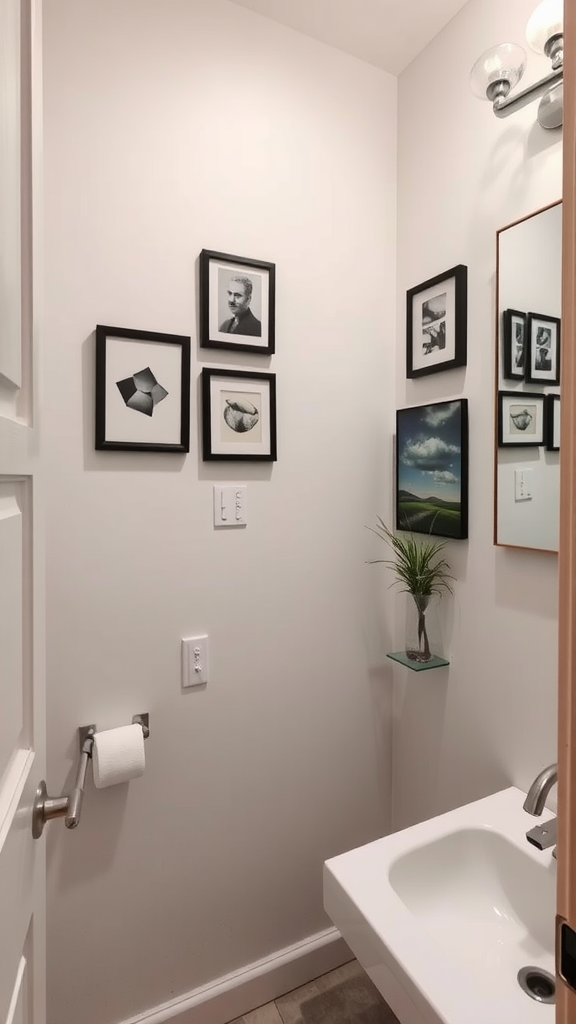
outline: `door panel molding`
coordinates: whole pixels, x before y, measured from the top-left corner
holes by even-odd
[[[42,220],[42,130],[41,0],[0,0],[0,58],[8,79],[0,104],[0,152],[10,166],[0,167],[0,213],[10,206],[10,230],[0,243],[0,617],[0,647],[7,657],[0,657],[0,689],[5,697],[6,719],[0,728],[0,904],[2,916],[0,931],[0,1024],[46,1024],[45,997],[45,844],[32,838],[31,819],[35,792],[45,772],[45,597],[41,443],[38,429],[41,284],[42,280],[42,241],[39,230]],[[6,262],[12,260],[11,274],[4,276]]]

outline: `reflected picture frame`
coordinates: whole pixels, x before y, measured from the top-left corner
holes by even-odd
[[[498,447],[537,447],[546,444],[546,395],[524,391],[498,391]]]
[[[276,403],[276,374],[247,370],[235,370],[204,367],[201,374],[203,459],[226,461],[277,461]]]
[[[406,328],[406,378],[411,379],[467,365],[467,266],[458,265],[408,290],[406,294],[407,309]]]
[[[560,384],[561,318],[529,312],[527,320],[525,370],[525,381],[543,386]]]
[[[179,453],[189,453],[190,417],[190,337],[142,330],[97,325],[95,344],[95,450]]]
[[[525,373],[526,340],[527,326],[527,313],[513,309],[507,309],[503,311],[502,332],[503,377],[510,380],[525,380]]]
[[[199,259],[200,328],[200,347],[272,355],[275,350],[275,316],[276,268],[274,263],[211,250],[202,249]]]
[[[546,394],[546,447],[547,451],[554,452],[560,451],[561,396],[558,394]]]

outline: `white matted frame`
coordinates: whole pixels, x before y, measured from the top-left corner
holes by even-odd
[[[200,347],[228,349],[271,355],[275,349],[275,263],[242,257],[211,250],[202,250],[199,263],[200,287]]]
[[[546,395],[521,391],[500,391],[498,395],[498,447],[534,447],[544,445],[546,438]]]
[[[546,385],[560,385],[560,339],[561,323],[560,318],[530,312],[528,316],[526,337],[525,378],[527,383]]]
[[[190,409],[190,337],[98,325],[96,331],[96,450],[113,450],[185,453],[189,451]]]
[[[438,275],[407,291],[406,377],[410,379],[466,365],[467,355],[467,266],[458,265],[443,273]]]
[[[204,368],[202,372],[202,406],[203,460],[231,460],[276,461],[277,455],[276,432],[276,374],[209,368]]]

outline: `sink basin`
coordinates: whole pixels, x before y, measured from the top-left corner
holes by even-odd
[[[526,794],[513,787],[327,861],[324,870],[324,901],[327,912],[402,1024],[512,1024],[554,1024],[554,1006],[532,1000],[518,985],[518,970],[529,965],[554,973],[554,933],[556,872],[551,850],[540,851],[526,842],[525,834],[537,821],[521,809]]]

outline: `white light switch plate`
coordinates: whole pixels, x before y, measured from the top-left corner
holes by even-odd
[[[243,526],[247,524],[247,485],[232,484],[228,485],[214,485],[214,525],[218,527],[233,526]]]
[[[208,635],[201,635],[182,639],[182,686],[186,688],[206,684],[208,680]]]
[[[532,481],[533,471],[529,469],[514,469],[515,502],[531,500],[533,496],[533,486]]]

